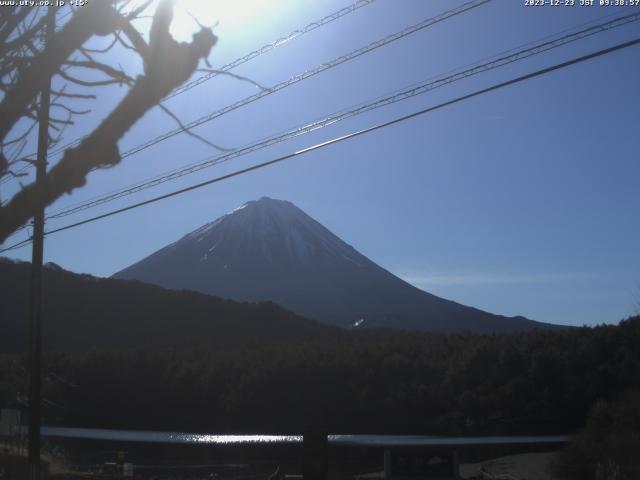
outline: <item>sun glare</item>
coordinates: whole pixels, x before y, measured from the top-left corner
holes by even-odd
[[[199,29],[198,23],[204,26],[212,26],[218,24],[221,28],[236,27],[247,27],[270,7],[275,5],[274,0],[238,0],[234,1],[224,0],[180,0],[175,3],[174,18],[170,31],[176,40],[183,41],[190,40],[191,36]]]

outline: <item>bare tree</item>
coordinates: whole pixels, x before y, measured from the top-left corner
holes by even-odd
[[[0,10],[0,85],[3,95],[0,105],[0,178],[6,175],[20,175],[19,164],[27,160],[20,156],[27,138],[37,119],[38,97],[45,83],[54,75],[67,82],[65,87],[52,91],[52,106],[59,113],[50,117],[50,129],[58,134],[49,138],[50,144],[59,140],[61,131],[72,122],[74,116],[82,114],[87,110],[73,110],[65,100],[94,99],[96,95],[73,92],[68,86],[96,87],[116,83],[129,86],[127,94],[96,128],[78,144],[66,149],[59,160],[40,182],[23,186],[0,210],[0,243],[27,222],[38,208],[49,205],[64,194],[84,185],[89,172],[95,169],[112,167],[122,161],[117,143],[130,128],[174,89],[182,84],[196,71],[201,60],[206,60],[217,39],[210,28],[201,27],[190,43],[179,43],[168,33],[173,17],[173,0],[162,0],[154,12],[147,42],[133,23],[148,6],[149,1],[125,14],[131,0],[100,0],[78,8],[60,30],[51,35],[45,45],[43,40],[47,14],[28,7]],[[134,79],[120,68],[101,61],[99,56],[117,44],[134,52],[143,60],[144,72]],[[86,48],[87,41],[95,36],[112,37],[110,44],[102,50]],[[87,69],[100,73],[101,78],[83,76],[81,72]]]

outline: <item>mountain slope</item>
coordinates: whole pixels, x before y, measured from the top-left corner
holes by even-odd
[[[46,350],[77,350],[121,348],[157,345],[174,345],[202,340],[217,343],[240,341],[300,338],[336,335],[339,331],[295,315],[272,303],[242,304],[188,291],[176,291],[138,282],[99,278],[70,272],[48,263],[44,270],[43,301],[43,345]],[[30,263],[14,262],[0,258],[0,291],[3,297],[0,306],[0,352],[23,352],[27,350],[28,330]]]
[[[379,266],[358,252],[290,202],[265,198],[252,201],[200,228],[114,275],[118,279],[134,279],[176,289],[187,289],[243,301],[273,301],[299,314],[324,322],[344,326],[358,324],[409,329],[448,331],[502,332],[524,330],[546,325],[519,317],[503,317],[437,297],[414,287]]]

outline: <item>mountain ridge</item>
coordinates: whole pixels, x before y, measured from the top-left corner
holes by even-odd
[[[170,290],[146,283],[105,278],[71,272],[55,264],[48,263],[43,270],[43,297],[42,334],[44,350],[76,351],[101,350],[156,346],[171,346],[206,341],[214,344],[271,340],[299,340],[311,337],[332,337],[342,334],[340,330],[301,317],[273,303],[266,302],[249,304],[230,301],[197,292]],[[0,304],[0,352],[25,352],[28,346],[29,291],[31,263],[0,258],[0,290],[3,294],[3,300]]]
[[[497,315],[441,298],[419,289],[394,275],[359,252],[289,201],[263,197],[247,203],[183,236],[179,239],[115,274],[113,278],[138,280],[174,289],[187,289],[240,301],[272,301],[305,317],[344,327],[358,325],[432,331],[456,331],[469,330],[480,333],[519,331],[552,326],[518,316],[508,317]]]

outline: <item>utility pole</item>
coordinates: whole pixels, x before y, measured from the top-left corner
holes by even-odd
[[[29,362],[30,377],[29,392],[28,469],[28,480],[40,480],[40,462],[41,444],[40,440],[42,385],[41,373],[42,369],[41,328],[42,300],[42,279],[44,232],[44,201],[33,217],[33,228],[30,319]],[[49,78],[43,87],[40,95],[38,142],[36,166],[36,183],[41,182],[46,175],[47,163],[48,133],[50,110],[51,78]],[[48,16],[44,49],[45,55],[55,28],[55,7],[49,6],[46,16]]]

